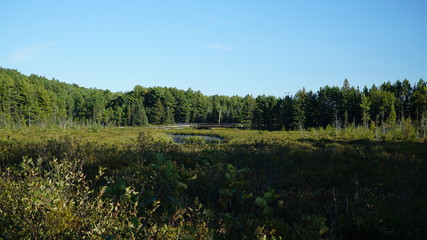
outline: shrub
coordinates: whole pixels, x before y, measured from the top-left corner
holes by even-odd
[[[0,234],[0,238],[9,239],[19,239],[23,238],[38,239],[56,239],[60,238],[79,239],[89,238],[94,239],[114,236],[127,239],[136,237],[136,224],[130,224],[135,222],[137,202],[132,201],[132,196],[138,194],[128,187],[123,195],[128,196],[119,203],[103,197],[106,187],[102,187],[97,191],[91,187],[92,183],[87,181],[82,171],[82,162],[78,160],[68,160],[60,161],[55,159],[49,162],[41,160],[24,159],[17,169],[9,169],[1,174],[0,183],[0,228],[4,230]],[[98,180],[102,175],[102,170],[97,177]]]

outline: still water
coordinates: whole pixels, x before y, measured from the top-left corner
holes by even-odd
[[[182,144],[184,139],[190,137],[200,137],[204,138],[206,142],[216,142],[218,143],[225,139],[218,137],[214,136],[200,135],[193,135],[175,134],[168,134],[173,140],[176,143]]]

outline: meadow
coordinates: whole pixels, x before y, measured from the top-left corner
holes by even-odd
[[[424,139],[415,136],[411,129],[382,132],[380,127],[374,128],[316,129],[296,131],[268,131],[233,129],[206,129],[160,130],[141,127],[94,127],[84,128],[42,128],[0,129],[0,239],[423,239],[427,234],[427,145]],[[174,143],[168,134],[199,135],[217,136],[225,140],[212,143],[196,136],[180,144]]]

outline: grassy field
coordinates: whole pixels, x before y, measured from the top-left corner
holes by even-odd
[[[18,130],[0,129],[0,189],[0,235],[0,239],[53,239],[57,238],[122,239],[423,239],[427,234],[427,145],[424,140],[402,133],[382,134],[381,129],[335,129],[300,131],[263,131],[234,129],[186,130],[160,130],[140,128],[109,128],[94,127],[77,129],[47,129],[26,128]],[[194,138],[183,144],[175,144],[167,134],[176,134],[217,136],[225,139],[219,143],[208,143],[199,138]]]

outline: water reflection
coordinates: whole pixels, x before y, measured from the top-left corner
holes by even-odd
[[[199,137],[203,138],[206,142],[210,142],[219,143],[225,139],[216,136],[200,135],[194,135],[176,134],[168,134],[173,140],[173,142],[181,144],[183,144],[185,138],[190,138]]]

